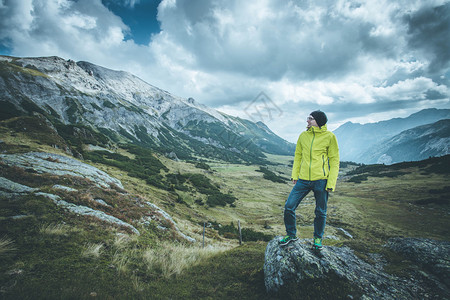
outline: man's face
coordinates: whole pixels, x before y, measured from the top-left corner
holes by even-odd
[[[319,127],[315,119],[310,114],[307,118],[307,128],[310,128],[312,126]]]

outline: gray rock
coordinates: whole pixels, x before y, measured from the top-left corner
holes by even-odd
[[[163,218],[168,222],[171,223],[176,232],[183,238],[188,241],[192,243],[193,243],[197,240],[191,237],[186,235],[180,231],[176,223],[169,214],[162,209],[156,205],[147,201],[148,202],[144,202],[149,206],[152,207],[154,211],[155,211]],[[140,222],[144,224],[144,223],[149,222],[149,217],[145,217],[140,220]]]
[[[406,258],[418,264],[433,275],[436,278],[427,277],[435,282],[436,285],[450,296],[450,292],[448,288],[450,285],[450,241],[440,241],[428,239],[410,238],[393,238],[388,240],[386,247],[400,254]]]
[[[14,220],[23,219],[31,216],[28,215],[17,215],[10,217],[10,218]]]
[[[338,227],[337,229],[344,233],[344,235],[352,239],[353,239],[353,237],[349,232],[342,228]]]
[[[110,176],[97,168],[66,156],[51,153],[39,152],[28,152],[30,153],[16,154],[0,154],[0,158],[2,162],[8,165],[24,168],[31,168],[40,173],[48,173],[61,176],[64,175],[69,175],[88,179],[98,186],[104,188],[110,188],[113,184],[123,189],[122,183],[117,179]]]
[[[100,203],[98,204],[105,206],[110,207],[112,206],[108,204],[102,199],[94,199],[95,202]]]
[[[30,193],[35,191],[39,189],[32,188],[18,183],[17,183],[3,177],[0,177],[0,189],[7,193],[17,193],[21,194],[26,193]]]
[[[70,192],[77,192],[78,190],[76,189],[61,185],[55,185],[51,188],[58,189]]]
[[[383,272],[366,262],[358,258],[350,248],[346,247],[324,247],[319,256],[311,250],[312,246],[307,240],[301,240],[291,243],[286,246],[282,247],[278,245],[278,241],[282,237],[277,237],[268,243],[265,254],[264,274],[266,290],[269,292],[279,292],[286,284],[295,282],[300,287],[303,280],[324,280],[332,278],[338,278],[347,282],[364,293],[363,297],[367,297],[371,299],[411,299],[417,296],[414,292],[421,288],[412,283]]]
[[[35,195],[47,197],[52,200],[56,204],[63,207],[69,211],[76,214],[86,216],[92,216],[103,221],[130,229],[136,234],[139,235],[140,233],[135,227],[113,216],[107,214],[101,211],[95,210],[86,206],[76,205],[72,203],[67,202],[63,200],[57,195],[39,192]]]

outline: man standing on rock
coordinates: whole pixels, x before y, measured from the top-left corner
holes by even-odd
[[[279,241],[279,245],[286,245],[290,242],[298,239],[296,235],[296,216],[295,211],[302,200],[312,189],[316,202],[314,225],[314,244],[313,248],[318,250],[322,249],[322,239],[324,232],[326,221],[327,204],[329,192],[334,191],[336,184],[339,168],[339,152],[337,140],[335,136],[332,132],[327,130],[326,124],[328,120],[326,114],[319,110],[311,112],[307,120],[307,130],[301,133],[297,142],[292,173],[292,178],[294,186],[285,204],[284,217],[284,221],[287,235]]]

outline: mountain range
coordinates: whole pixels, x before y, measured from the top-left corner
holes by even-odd
[[[434,123],[420,126],[402,132],[370,149],[363,154],[368,163],[379,163],[390,164],[405,161],[417,161],[426,159],[430,157],[442,156],[450,153],[450,119],[444,119]]]
[[[450,136],[450,131],[448,119],[450,119],[450,109],[424,109],[405,118],[396,118],[380,122],[363,124],[348,122],[342,125],[334,131],[339,143],[340,155],[341,161],[350,161],[367,164],[376,163],[391,163],[414,160],[419,160],[427,158],[431,156],[440,156],[449,154]]]
[[[133,143],[154,149],[173,158],[188,159],[203,157],[232,162],[262,162],[265,158],[263,151],[267,153],[290,155],[296,146],[275,135],[265,124],[230,116],[198,103],[192,98],[186,99],[174,96],[167,92],[151,85],[127,72],[110,70],[87,62],[76,62],[57,57],[19,58],[0,56],[0,104],[3,108],[0,115],[1,120],[17,116],[30,115],[38,113],[50,121],[57,129],[58,133],[65,132],[73,136],[81,131],[83,136],[101,135],[94,144],[98,146],[109,148],[118,143]],[[72,150],[82,152],[73,145]]]
[[[117,145],[131,143],[149,148],[175,159],[196,160],[204,158],[238,163],[267,163],[264,153],[293,156],[295,144],[286,141],[272,132],[264,123],[251,121],[228,115],[203,105],[191,98],[180,98],[154,86],[127,72],[111,70],[88,62],[77,62],[56,57],[21,58],[0,56],[0,120],[21,116],[40,116],[69,144],[57,146],[66,147],[74,156],[82,156],[83,146],[87,143],[107,149],[113,148]],[[367,164],[374,163],[393,163],[449,154],[450,132],[447,122],[437,122],[450,118],[450,109],[424,109],[405,118],[396,118],[375,123],[362,124],[347,122],[334,131],[338,139],[341,160]]]

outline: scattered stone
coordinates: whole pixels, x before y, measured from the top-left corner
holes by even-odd
[[[104,200],[100,199],[94,199],[95,202],[99,203],[99,204],[104,206],[111,207],[111,205],[107,204]]]
[[[106,148],[90,144],[89,144],[87,145],[86,146],[87,150],[90,151],[106,151],[110,153],[112,153],[114,152]]]
[[[175,229],[179,235],[188,241],[192,243],[193,243],[196,241],[195,239],[184,234],[180,231],[175,222],[168,213],[167,213],[156,205],[147,201],[146,204],[151,207],[167,221],[172,224]],[[144,218],[140,221],[142,222],[149,221]]]
[[[16,219],[21,219],[29,217],[29,215],[14,215],[16,216],[12,216],[11,219],[18,220]]]
[[[23,275],[24,271],[23,269],[13,269],[9,271],[8,270],[7,275],[8,275],[12,276]]]
[[[340,239],[336,236],[332,235],[328,235],[324,237],[324,239],[337,240],[338,240]]]
[[[175,151],[174,153],[173,151],[169,153],[168,152],[167,157],[175,161],[179,161],[179,160],[176,154],[175,155]]]
[[[342,231],[344,234],[346,236],[352,239],[353,239],[353,237],[349,232],[342,228],[339,227],[335,229]]]
[[[70,192],[78,192],[78,190],[76,189],[61,185],[55,185],[51,188],[58,189]]]

